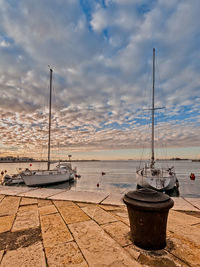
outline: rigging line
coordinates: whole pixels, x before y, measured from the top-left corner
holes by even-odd
[[[141,168],[141,164],[143,159],[144,148],[144,144],[143,143],[142,151],[140,159],[139,163],[140,161],[139,166],[139,170]]]
[[[150,107],[149,101],[147,101],[151,98],[150,97],[152,98],[152,93],[150,89],[149,91],[150,86],[152,82],[152,77],[150,68],[148,68],[147,81],[145,88],[145,90],[143,90],[143,104],[144,106],[146,102],[147,104],[148,109],[142,109],[144,110],[148,110],[147,115],[146,119],[145,117],[146,122],[147,123],[145,123],[147,127],[143,126],[146,128],[147,137],[150,130],[151,120],[150,112],[151,112],[149,107]],[[142,153],[140,159],[140,163],[139,167],[141,167],[141,162],[143,159],[145,150],[144,149],[144,141],[142,144]]]
[[[159,85],[154,87],[156,88],[161,88],[161,82],[159,70],[158,65],[157,56],[155,59],[156,71],[157,74],[156,83]],[[155,144],[155,149],[157,145],[158,148],[159,147],[159,143],[160,145],[159,140],[160,140],[159,138],[158,133],[159,132],[155,131],[155,138],[156,136],[155,140],[157,138],[158,141]],[[160,124],[159,122],[159,118],[158,115],[155,114],[155,127],[157,124],[157,128]],[[162,122],[166,120],[166,116],[164,115],[161,116],[161,120],[160,121],[162,121]],[[162,109],[165,107],[160,107],[162,108],[154,108],[157,109]],[[163,143],[161,143],[161,148],[163,145]],[[162,114],[162,110],[161,113]],[[161,151],[162,153],[162,150]]]
[[[56,129],[56,127],[60,125],[58,125],[57,117],[55,115],[56,115],[56,111],[59,112],[59,104],[58,97],[58,93],[55,89],[55,87],[53,83],[52,90],[52,94],[53,98],[52,96],[53,99],[52,104],[53,102],[54,106],[53,108],[55,112],[53,113],[55,114],[52,122],[52,124]],[[55,77],[55,73],[54,71],[54,75]]]
[[[148,116],[149,120],[148,118],[147,129],[147,136],[150,137],[151,135],[151,129],[152,131],[151,124],[151,111],[152,110],[148,109]],[[148,149],[147,152],[148,150],[148,155],[147,153],[149,159],[151,156],[151,150]],[[151,140],[147,140],[148,142],[149,145],[151,143],[149,141]]]
[[[157,56],[155,59],[156,71],[157,75],[157,79],[158,83],[157,82],[159,89],[161,86],[161,82],[159,70],[158,65]]]
[[[53,99],[52,104],[53,102],[53,108],[51,109],[54,109],[54,115],[52,119],[52,126],[56,129],[58,125],[57,118],[55,115],[57,110],[58,112],[59,108],[59,107],[57,99],[58,99],[56,93],[57,95],[57,90],[56,92],[55,87],[53,83],[52,90],[52,97]],[[59,140],[58,141],[55,139],[58,139],[58,137],[54,132],[54,137],[53,139],[56,143],[56,149],[54,150],[52,146],[52,157],[53,155],[56,160],[56,158],[55,151],[58,156],[59,161],[60,160],[59,151],[60,149]],[[54,71],[54,75],[55,77],[55,73]]]
[[[144,100],[144,102],[149,103],[148,99],[149,101],[149,92],[151,95],[151,91],[150,93],[151,90],[149,90],[150,86],[151,82],[152,84],[152,79],[150,69],[150,67],[147,75],[147,81],[145,89],[143,94]],[[146,98],[146,102],[145,100]]]

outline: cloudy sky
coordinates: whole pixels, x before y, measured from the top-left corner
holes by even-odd
[[[27,156],[38,158],[45,158],[48,138],[49,64],[53,70],[52,125],[52,157],[65,158],[71,153],[74,159],[137,159],[150,156],[151,120],[151,109],[152,87],[152,49],[156,48],[156,67],[155,106],[164,108],[156,111],[156,125],[155,132],[156,158],[180,157],[185,158],[200,158],[200,24],[199,20],[200,8],[200,0],[56,0],[0,0],[0,156],[10,155]]]

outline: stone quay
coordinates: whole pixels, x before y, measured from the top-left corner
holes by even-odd
[[[129,267],[140,266],[165,266],[169,267],[180,266],[200,266],[200,198],[173,198],[175,204],[169,213],[167,228],[167,244],[164,249],[151,251],[142,249],[134,245],[130,238],[130,228],[127,210],[122,200],[124,194],[114,194],[106,192],[94,192],[72,191],[64,189],[57,189],[35,188],[15,186],[0,186],[0,266],[5,267],[15,266],[26,267],[61,266],[78,267],[87,266],[96,267],[107,266],[118,267],[125,266]]]

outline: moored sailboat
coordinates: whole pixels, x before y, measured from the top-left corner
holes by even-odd
[[[50,170],[50,166],[51,162],[50,163],[51,142],[51,105],[52,85],[52,77],[53,71],[50,67],[50,89],[49,110],[49,121],[48,142],[48,155],[47,170],[34,170],[28,169],[28,168],[20,172],[19,176],[20,175],[24,181],[24,183],[28,186],[37,186],[63,182],[70,181],[74,180],[76,175],[76,169],[72,169],[71,163],[61,163],[59,162],[55,169]]]
[[[155,110],[160,108],[155,108],[154,104],[155,82],[155,48],[153,48],[153,70],[152,101],[152,109],[151,107],[152,115],[152,121],[151,152],[151,160],[149,164],[145,163],[144,167],[141,168],[141,167],[136,170],[136,177],[137,187],[146,187],[161,191],[166,191],[176,189],[178,189],[179,183],[178,185],[178,180],[176,176],[175,170],[173,166],[169,168],[158,168],[156,165],[154,153],[154,114]]]

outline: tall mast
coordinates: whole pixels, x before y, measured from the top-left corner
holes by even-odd
[[[154,164],[154,109],[155,111],[154,104],[154,96],[155,80],[155,48],[153,48],[153,78],[152,93],[152,150],[151,165],[153,168]]]
[[[47,169],[50,170],[50,146],[51,130],[51,103],[52,87],[52,75],[53,71],[50,67],[50,91],[49,106],[49,128],[48,143],[48,162]]]

